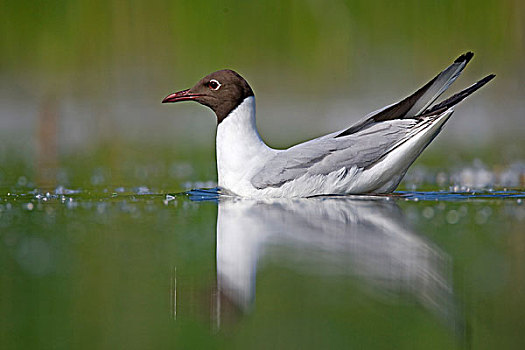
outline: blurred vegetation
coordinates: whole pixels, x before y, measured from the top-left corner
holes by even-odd
[[[204,74],[219,68],[230,67],[246,73],[258,93],[267,94],[292,90],[302,98],[294,103],[299,106],[312,95],[319,101],[325,96],[354,92],[357,97],[368,95],[377,102],[367,102],[361,113],[391,102],[393,97],[384,98],[387,91],[397,98],[414,88],[414,82],[427,79],[461,52],[472,50],[482,58],[465,73],[474,79],[487,72],[498,72],[495,88],[486,90],[501,97],[496,103],[513,107],[521,97],[519,88],[525,81],[525,3],[521,1],[474,0],[454,1],[298,1],[292,0],[255,2],[231,1],[81,1],[4,1],[0,2],[0,86],[5,89],[7,98],[1,121],[0,180],[5,185],[15,184],[21,175],[34,182],[46,172],[64,185],[86,186],[98,168],[107,168],[106,183],[144,185],[166,178],[168,170],[149,170],[150,176],[137,177],[133,166],[169,169],[171,162],[183,161],[195,165],[191,176],[194,181],[214,180],[212,124],[202,125],[206,118],[193,118],[190,125],[181,122],[186,106],[177,106],[179,117],[166,119],[158,102],[170,89],[183,88]],[[269,130],[273,146],[286,146],[325,131],[312,118],[276,123],[271,111],[262,121],[263,131]],[[523,137],[499,138],[498,148],[487,142],[455,153],[455,161],[470,160],[481,155],[488,162],[504,163],[524,156]],[[450,152],[430,147],[420,162],[437,167],[450,163]],[[170,181],[173,190],[183,189],[186,177]],[[6,122],[10,120],[31,123],[16,129]],[[266,108],[275,98],[259,99],[261,108]],[[517,125],[506,129],[519,131],[525,123]],[[60,167],[70,174],[60,177]],[[333,130],[323,121],[326,132]]]
[[[121,1],[117,0],[25,1],[4,0],[0,5],[0,28],[3,33],[0,40],[0,67],[3,75],[42,75],[57,85],[64,81],[78,83],[79,73],[84,82],[112,81],[121,72],[137,74],[141,71],[152,74],[195,78],[209,71],[226,67],[234,67],[242,71],[254,71],[274,77],[287,74],[303,82],[320,78],[322,82],[345,82],[368,74],[373,68],[369,61],[393,61],[426,72],[427,65],[442,64],[444,58],[454,57],[466,50],[473,50],[484,58],[484,64],[473,69],[503,72],[525,61],[525,5],[523,1],[511,0],[376,1],[355,0],[339,1],[300,1],[294,0],[250,2],[232,0],[226,1]],[[523,79],[523,70],[516,72]]]

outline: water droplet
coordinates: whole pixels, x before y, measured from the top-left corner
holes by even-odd
[[[459,213],[455,210],[450,210],[446,215],[446,221],[450,224],[455,224],[459,222],[459,217],[460,219]]]
[[[422,213],[423,215],[426,219],[430,219],[434,217],[434,209],[431,207],[425,207]]]

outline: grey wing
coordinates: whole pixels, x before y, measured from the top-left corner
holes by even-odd
[[[289,181],[304,175],[311,167],[320,162],[329,155],[336,150],[330,142],[317,139],[315,139],[279,152],[264,165],[260,172],[255,175],[251,180],[252,185],[259,189],[270,187],[279,187]],[[318,140],[320,142],[313,142]]]
[[[259,189],[270,187],[279,187],[288,182],[304,175],[326,175],[343,168],[349,169],[353,167],[365,168],[375,163],[398,145],[408,138],[420,121],[413,119],[398,120],[379,123],[357,133],[343,138],[323,137],[306,142],[277,153],[251,180],[252,185]]]

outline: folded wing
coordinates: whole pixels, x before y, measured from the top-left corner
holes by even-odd
[[[469,52],[460,56],[450,66],[413,94],[399,102],[369,114],[362,120],[347,129],[309,141],[279,152],[265,164],[261,171],[254,176],[251,181],[256,188],[261,189],[268,187],[278,187],[303,175],[325,175],[343,168],[348,169],[354,167],[362,169],[372,166],[391,151],[414,135],[423,130],[447,110],[484,85],[495,76],[490,75],[482,79],[468,88],[431,107],[437,98],[451,85],[474,55]]]
[[[288,182],[304,175],[325,175],[343,168],[348,169],[353,167],[364,168],[371,166],[391,150],[410,137],[417,129],[417,125],[423,126],[424,122],[420,120],[411,119],[409,120],[398,120],[382,122],[343,138],[325,137],[312,140],[280,152],[267,162],[263,169],[252,178],[251,183],[258,189],[269,187],[279,187]]]

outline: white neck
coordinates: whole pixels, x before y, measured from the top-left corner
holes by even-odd
[[[263,142],[258,133],[255,120],[255,100],[254,96],[248,97],[221,122],[217,127],[216,148],[218,179],[219,186],[232,191],[238,193],[236,189],[240,186],[249,186],[248,182],[254,172],[258,171],[259,163],[261,167],[273,151]]]

